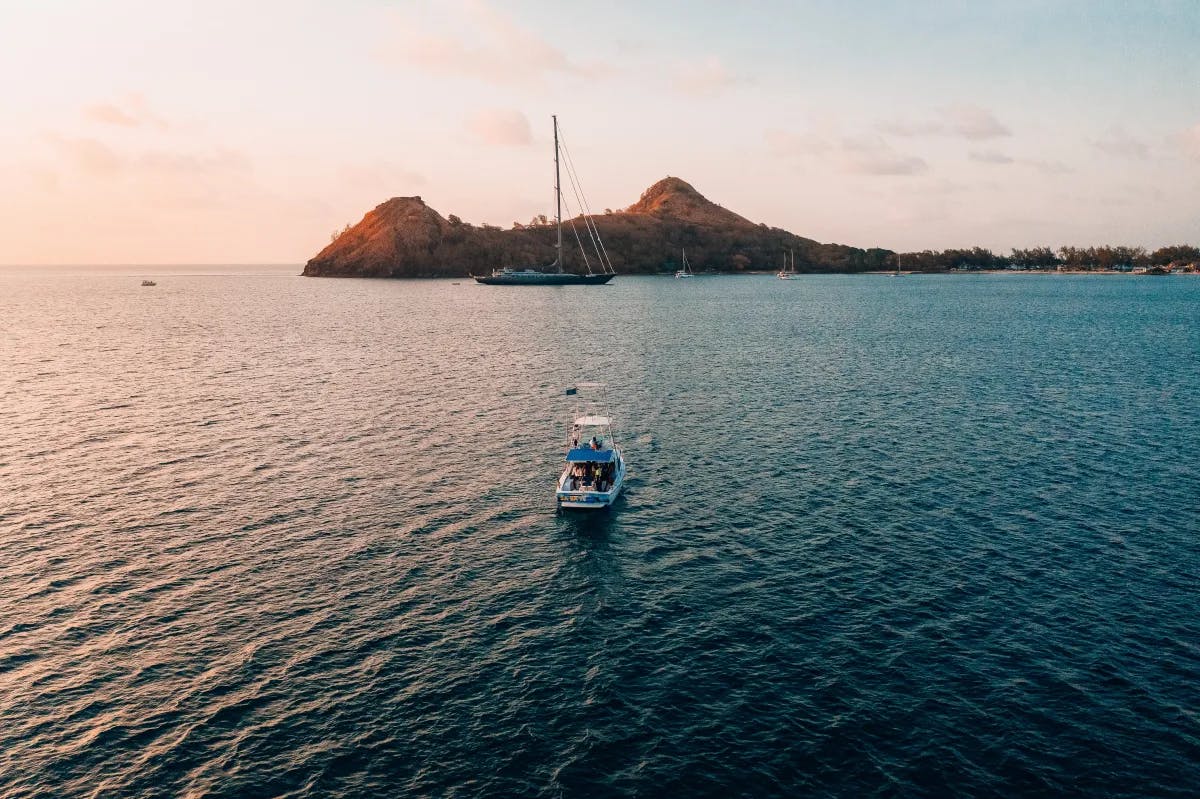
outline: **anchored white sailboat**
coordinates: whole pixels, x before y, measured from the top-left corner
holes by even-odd
[[[676,271],[675,276],[677,279],[694,277],[695,273],[690,268],[687,259],[685,250],[681,248],[682,268]]]
[[[794,265],[794,251],[789,250],[789,255],[791,259],[790,267],[787,258],[785,258],[785,265],[783,269],[777,273],[777,278],[787,280],[794,278],[797,274]]]
[[[557,485],[556,499],[558,508],[596,509],[611,506],[621,492],[626,472],[626,463],[613,435],[610,417],[602,414],[604,402],[604,383],[581,383],[567,390],[566,394],[577,396],[580,388],[592,395],[586,403],[576,403],[567,447],[566,464]]]
[[[599,267],[598,273],[594,271],[573,220],[570,224],[580,248],[587,273],[583,275],[565,272],[563,266],[562,194],[560,175],[560,139],[557,117],[553,115],[555,164],[555,220],[557,237],[555,247],[555,261],[542,270],[529,268],[520,270],[510,268],[494,269],[490,275],[472,276],[478,283],[490,285],[596,285],[608,283],[615,274],[594,222],[591,217],[568,152],[567,157],[567,171],[581,205],[580,212],[592,244]]]

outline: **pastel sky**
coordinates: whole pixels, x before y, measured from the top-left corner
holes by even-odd
[[[724,3],[647,0],[585,4],[487,0],[408,2],[377,0],[0,0],[0,263],[303,263],[328,242],[331,233],[391,196],[420,195],[440,213],[506,226],[552,210],[551,113],[557,113],[593,209],[626,207],[651,183],[669,174],[684,178],[712,200],[757,221],[824,241],[907,250],[979,245],[999,250],[1037,245],[1200,243],[1200,3],[1195,0],[949,0],[905,3],[830,0]]]

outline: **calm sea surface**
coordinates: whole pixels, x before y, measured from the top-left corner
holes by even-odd
[[[0,282],[0,797],[733,796],[1196,796],[1200,791],[1200,278],[1007,276],[617,278],[609,288],[506,288],[457,283],[303,279],[296,268],[2,270]],[[562,389],[579,379],[605,381],[632,476],[618,507],[598,515],[556,515],[552,494],[570,409]]]

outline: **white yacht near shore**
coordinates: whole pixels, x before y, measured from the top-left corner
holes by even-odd
[[[615,273],[591,216],[568,153],[567,171],[581,205],[581,216],[594,249],[599,271],[594,271],[573,220],[570,224],[578,242],[587,274],[577,274],[564,271],[562,208],[564,199],[562,190],[559,161],[560,139],[557,117],[553,115],[555,179],[555,222],[556,230],[555,261],[543,269],[526,268],[518,270],[507,267],[493,269],[490,275],[471,275],[477,283],[488,285],[519,286],[599,285],[606,284],[614,277]]]
[[[789,255],[791,260],[789,265],[788,259],[786,257],[784,263],[784,268],[777,273],[777,278],[787,280],[794,279],[797,275],[794,264],[794,252],[789,249]]]
[[[691,270],[686,257],[686,251],[681,248],[681,253],[682,265],[680,269],[676,271],[675,276],[676,279],[691,278],[696,274]]]

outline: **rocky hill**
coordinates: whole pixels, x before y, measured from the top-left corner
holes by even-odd
[[[706,199],[685,181],[671,176],[655,183],[627,210],[595,216],[594,221],[617,273],[658,273],[677,269],[680,249],[685,247],[694,270],[733,271],[778,269],[787,250],[793,250],[798,272],[862,271],[885,268],[888,252],[821,243],[779,229],[756,224]],[[467,224],[452,215],[445,219],[418,197],[392,198],[372,210],[356,225],[345,230],[304,266],[304,276],[372,277],[454,277],[488,273],[497,267],[534,268],[553,262],[554,224],[516,225],[510,230]],[[569,271],[586,271],[569,222],[564,220],[565,263]],[[576,219],[579,234],[587,242],[583,221]]]

